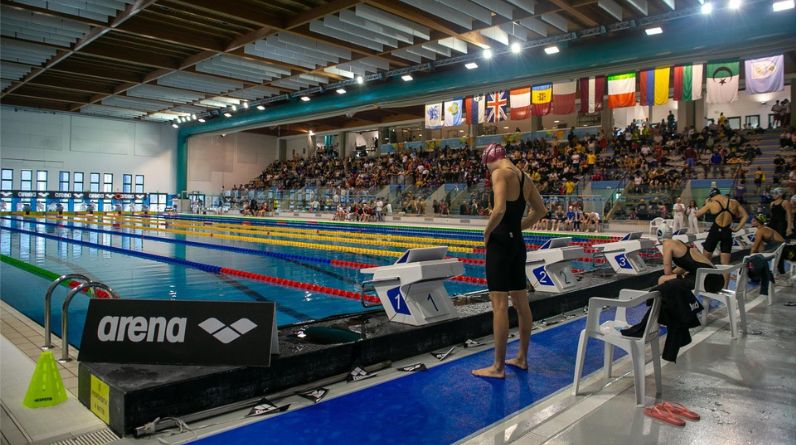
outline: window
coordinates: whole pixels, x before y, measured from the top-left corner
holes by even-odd
[[[105,173],[103,176],[103,192],[104,192],[108,193],[113,192],[113,174]]]
[[[32,190],[32,170],[21,170],[20,190],[27,191]]]
[[[100,174],[98,173],[90,173],[90,192],[99,192],[100,190]]]
[[[47,184],[48,176],[48,171],[44,170],[38,170],[37,173],[37,190],[40,191],[46,191],[48,188]]]
[[[83,192],[84,190],[84,173],[82,172],[74,172],[73,177],[73,191],[76,192]]]
[[[135,178],[135,193],[144,193],[144,176],[142,175],[136,175]]]
[[[780,126],[780,121],[777,117],[777,114],[771,113],[769,114],[768,115],[768,128],[779,128]]]
[[[150,211],[162,212],[166,209],[167,196],[166,194],[150,194]]]
[[[69,186],[70,172],[66,171],[60,171],[59,174],[59,187],[58,191],[65,192],[69,191]]]
[[[735,130],[741,129],[741,119],[740,115],[735,117],[729,117],[728,120],[728,125],[730,129]]]
[[[132,175],[128,174],[124,174],[123,177],[123,183],[122,192],[125,193],[131,193],[131,189]]]
[[[13,169],[2,169],[2,174],[1,178],[2,182],[0,184],[0,189],[5,190],[11,190],[13,187]]]
[[[745,125],[750,127],[751,128],[755,129],[756,128],[760,128],[760,115],[749,115],[745,117]]]

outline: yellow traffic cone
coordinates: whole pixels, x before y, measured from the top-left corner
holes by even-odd
[[[59,371],[58,366],[51,351],[43,351],[38,360],[24,400],[23,405],[28,408],[36,408],[52,406],[59,404],[67,400],[67,395]]]

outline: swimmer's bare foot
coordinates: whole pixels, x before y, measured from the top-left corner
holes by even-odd
[[[517,358],[509,359],[504,362],[508,365],[515,367],[522,370],[528,370],[528,368],[527,361],[518,357]]]
[[[503,369],[498,370],[495,366],[491,366],[489,367],[471,371],[474,376],[500,379],[504,379],[505,373]]]

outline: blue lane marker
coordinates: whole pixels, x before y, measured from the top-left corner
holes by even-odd
[[[424,372],[410,374],[372,387],[195,441],[200,444],[245,445],[272,443],[332,444],[449,444],[462,439],[559,391],[572,383],[578,337],[585,324],[584,317],[533,335],[529,355],[530,370],[526,372],[508,368],[504,382],[473,377],[469,371],[491,364],[493,349],[448,362]],[[585,362],[584,376],[602,368],[603,348],[599,341],[589,340]],[[643,305],[629,312],[632,322],[638,322],[647,308]],[[516,354],[519,341],[509,342],[508,358]],[[601,320],[613,318],[613,311],[606,311]],[[615,360],[626,354],[615,348]],[[582,390],[597,391],[596,385]]]

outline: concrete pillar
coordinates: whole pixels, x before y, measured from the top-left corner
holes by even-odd
[[[531,119],[531,133],[538,131],[543,129],[543,118],[540,116],[532,116]]]
[[[705,99],[700,99],[692,102],[694,113],[694,125],[697,131],[702,130],[706,125],[706,106]]]
[[[346,133],[344,132],[339,132],[337,136],[338,136],[338,155],[339,159],[343,159],[345,156],[345,151]]]
[[[678,101],[678,108],[676,116],[677,124],[677,129],[679,132],[683,131],[683,128],[690,125],[694,122],[694,107],[692,103],[683,101]]]
[[[282,162],[287,160],[287,144],[285,139],[279,139],[278,142],[278,157],[279,161],[283,161]]]
[[[608,107],[608,102],[607,97],[603,97],[603,107],[600,113],[601,122],[601,126],[606,135],[610,136],[612,134],[614,126],[613,110]]]

